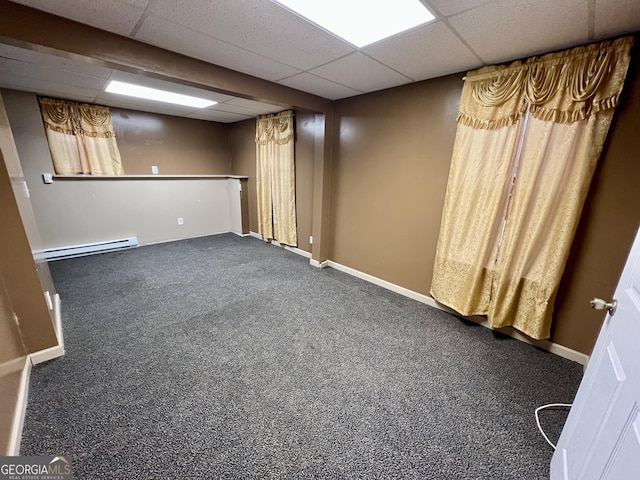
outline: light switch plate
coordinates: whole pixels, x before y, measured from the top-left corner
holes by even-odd
[[[50,184],[53,183],[53,175],[50,173],[43,173],[42,175],[44,183],[46,184]]]

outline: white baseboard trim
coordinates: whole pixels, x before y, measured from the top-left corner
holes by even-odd
[[[269,240],[263,238],[259,233],[251,232],[247,235],[264,241],[278,247],[283,248],[288,251],[290,251],[306,258],[311,258],[311,253],[307,252],[296,247],[292,247],[288,245],[283,244],[278,241],[274,239]]]
[[[232,231],[230,232],[233,233],[237,235],[238,236],[242,237],[246,237],[250,236],[250,234],[246,234],[238,232]]]
[[[475,318],[462,317],[456,312],[440,304],[431,297],[408,289],[330,260],[322,263],[330,267],[377,285],[381,287],[425,304],[457,316],[465,320],[473,322],[544,350],[583,365],[587,364],[589,360],[589,356],[564,346],[552,342],[547,340],[538,340],[532,339],[512,328],[493,329],[489,324],[487,320],[482,320]],[[311,260],[311,264],[315,266],[321,266],[316,260]]]
[[[58,345],[30,354],[24,358],[24,365],[22,369],[18,394],[11,431],[7,455],[14,456],[19,455],[20,445],[26,412],[28,396],[30,375],[32,366],[64,355],[64,340],[61,319],[61,304],[59,294],[55,294],[52,299],[53,307],[52,311],[55,331]]]
[[[24,357],[24,364],[21,375],[18,396],[16,403],[7,453],[10,456],[18,456],[20,451],[20,446],[24,423],[26,413],[30,376],[32,363],[28,357]]]
[[[332,263],[328,260],[326,260],[322,262],[320,262],[314,259],[311,259],[310,262],[311,265],[317,268],[324,268],[331,265],[329,264]],[[347,268],[349,267],[344,267]]]
[[[35,365],[57,358],[63,356],[65,353],[64,347],[60,345],[57,345],[52,347],[35,352],[29,355],[32,364]]]
[[[302,256],[306,258],[311,258],[311,253],[307,252],[296,247],[292,247],[285,245],[284,244],[283,248],[288,251],[290,251],[298,255]]]

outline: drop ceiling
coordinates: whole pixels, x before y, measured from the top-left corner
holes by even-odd
[[[361,49],[337,38],[269,0],[36,0],[16,0],[15,2],[159,47],[334,100],[498,63],[640,31],[640,0],[421,0],[436,17],[435,21]],[[0,44],[0,86],[82,101],[213,121],[233,122],[281,110],[282,107],[186,86],[174,86],[162,81]],[[110,79],[133,82],[219,101],[217,105],[199,110],[121,97],[103,92]]]

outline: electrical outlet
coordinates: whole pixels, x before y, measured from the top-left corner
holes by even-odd
[[[178,223],[178,225],[183,225],[184,222],[182,217],[178,217],[177,221]]]
[[[152,170],[152,174],[158,174],[159,172],[159,171],[157,166],[153,166],[151,168]]]
[[[313,244],[313,236],[310,236],[309,239],[309,243],[312,244]]]

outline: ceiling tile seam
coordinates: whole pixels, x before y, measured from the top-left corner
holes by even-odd
[[[213,108],[215,109],[208,110],[211,111],[221,112],[225,113],[237,115],[245,115],[250,117],[254,115],[258,115],[255,113],[251,113],[251,111],[247,109],[247,113],[242,113],[234,112],[222,109],[223,108]],[[239,108],[243,107],[232,105],[231,106]],[[224,106],[224,103],[219,103],[218,105]],[[190,112],[193,113],[195,112]]]
[[[360,53],[367,57],[371,60],[395,72],[409,80],[411,82],[415,82],[416,80],[408,75],[392,67],[373,57],[369,54],[362,51]]]
[[[291,68],[300,73],[305,71],[299,68],[274,59],[227,41],[214,36],[212,36],[199,30],[195,29],[173,21],[155,13],[152,14],[178,27],[179,27],[220,42],[231,46],[260,57],[283,66]],[[132,38],[143,43],[147,43],[142,40],[134,36]],[[173,52],[187,57],[189,56],[183,53]],[[198,59],[198,60],[213,64],[213,63],[206,60]],[[155,45],[159,48],[166,50],[166,48]],[[189,57],[190,58],[196,58],[194,57]]]
[[[478,60],[482,65],[486,65],[487,63],[471,46],[466,40],[451,24],[448,19],[449,17],[444,16],[438,9],[432,7],[433,9],[432,13],[441,21],[463,44]],[[480,6],[477,6],[464,11],[469,11]],[[456,15],[452,15],[453,18]]]
[[[129,33],[129,37],[134,38],[137,33],[142,26],[144,22],[151,12],[151,8],[150,6],[152,2],[150,1],[149,1],[143,12],[138,20],[134,26],[130,34]]]
[[[595,36],[595,32],[596,10],[596,0],[588,0],[588,38],[589,42],[593,41]]]
[[[302,71],[302,72],[299,73],[305,73],[314,74],[310,71],[325,66],[334,62],[345,58],[356,53],[360,50],[354,50],[350,52],[343,55],[341,55],[325,62],[314,66]],[[291,77],[295,75],[291,75],[282,79],[281,80]]]
[[[307,74],[331,83],[356,91],[360,93],[366,93],[365,91],[355,88],[351,86],[340,83],[321,76],[317,74],[313,73],[309,71],[301,72],[301,73],[305,73]],[[300,74],[296,75],[289,76],[282,80],[284,80],[295,77]],[[314,67],[317,68],[319,67]]]
[[[451,17],[465,13],[480,7],[484,6],[493,2],[495,0],[487,0],[482,3],[471,6],[455,12],[448,15],[445,15],[439,14],[441,19]],[[433,7],[428,7],[431,8]]]

